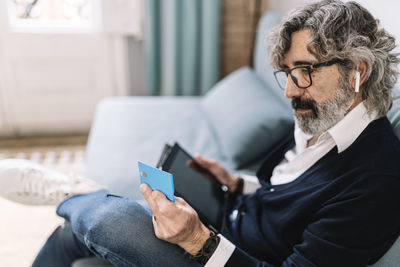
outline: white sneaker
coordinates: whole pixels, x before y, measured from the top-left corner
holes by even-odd
[[[24,159],[5,159],[0,161],[0,195],[10,200],[24,204],[31,205],[56,205],[65,199],[73,195],[93,192],[104,188],[90,180],[72,175],[68,175],[52,170],[46,168],[40,165]]]

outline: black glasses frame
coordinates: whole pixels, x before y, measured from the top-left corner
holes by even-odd
[[[280,73],[285,73],[287,77],[290,75],[293,81],[298,88],[305,89],[311,86],[312,82],[311,73],[314,69],[326,66],[330,66],[338,63],[342,64],[342,60],[337,59],[333,59],[333,60],[311,65],[300,66],[287,70],[279,70],[274,72],[275,79],[279,86],[283,89],[285,89],[285,87],[280,84],[279,80],[277,75]],[[307,86],[299,86],[298,81],[296,77],[292,75],[292,71],[300,68],[307,69],[309,78],[311,83]]]

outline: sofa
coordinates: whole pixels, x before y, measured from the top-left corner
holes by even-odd
[[[284,98],[282,90],[275,83],[272,67],[268,63],[265,44],[265,32],[280,21],[281,16],[269,10],[261,19],[257,31],[254,58],[254,68],[244,67],[232,73],[217,84],[205,95],[200,97],[130,97],[108,98],[98,104],[88,142],[86,164],[86,175],[97,182],[106,186],[114,193],[140,200],[139,183],[139,173],[137,167],[137,160],[152,165],[156,164],[165,143],[177,142],[192,154],[199,153],[206,157],[217,159],[230,170],[252,173],[257,169],[266,151],[283,135],[293,128],[293,114],[288,100]],[[399,239],[381,260],[372,266],[398,266],[400,262],[400,241]],[[400,90],[394,90],[394,105],[388,115],[400,139]],[[85,259],[75,262],[74,266],[108,266],[104,261]]]

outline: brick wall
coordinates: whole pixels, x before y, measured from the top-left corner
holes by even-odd
[[[253,37],[254,31],[253,27],[255,6],[256,0],[222,0],[221,38],[221,78],[242,66],[250,65],[251,61],[250,61],[253,42]],[[268,0],[260,0],[260,15],[267,9]]]

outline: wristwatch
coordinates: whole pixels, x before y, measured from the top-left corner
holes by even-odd
[[[203,246],[201,250],[191,257],[194,260],[199,263],[203,265],[205,265],[207,262],[211,257],[218,246],[220,241],[220,238],[214,231],[210,230],[210,234],[208,238]]]

